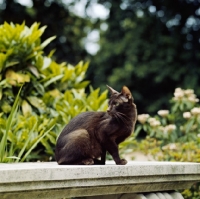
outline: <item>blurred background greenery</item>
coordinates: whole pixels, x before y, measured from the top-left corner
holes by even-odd
[[[42,37],[42,41],[56,34],[57,38],[52,43],[43,50],[48,54],[53,48],[57,49],[54,55],[59,62],[64,61],[72,64],[76,64],[81,60],[86,61],[90,60],[90,66],[87,73],[87,77],[95,88],[100,87],[104,90],[107,83],[118,90],[124,84],[130,87],[138,107],[139,113],[147,112],[152,113],[159,109],[167,108],[170,97],[176,87],[189,88],[194,89],[196,94],[200,96],[199,80],[200,74],[200,15],[199,0],[164,0],[160,1],[154,0],[75,0],[46,0],[42,1],[38,0],[0,0],[0,23],[6,22],[21,23],[25,21],[28,26],[32,25],[36,21],[48,27]]]
[[[200,96],[200,66],[200,0],[164,0],[160,1],[152,0],[35,0],[0,0],[0,138],[0,162],[33,161],[37,160],[44,161],[54,160],[54,149],[57,137],[64,125],[81,112],[90,110],[99,111],[105,111],[107,107],[107,92],[104,85],[108,84],[117,90],[121,89],[122,85],[126,85],[131,89],[137,105],[139,114],[135,132],[130,138],[120,145],[121,153],[125,154],[140,151],[156,160],[167,161],[183,161],[200,162],[200,109],[198,96]],[[200,184],[196,184],[190,189],[183,192],[185,199],[200,199]]]

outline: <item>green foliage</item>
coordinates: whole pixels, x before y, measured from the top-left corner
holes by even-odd
[[[102,0],[94,1],[88,0],[84,3],[89,9],[85,11],[85,17],[81,17],[73,13],[74,7],[79,0],[66,2],[59,0],[44,1],[32,0],[32,6],[26,7],[14,0],[5,0],[0,3],[0,23],[13,21],[15,23],[21,23],[24,19],[27,25],[31,25],[35,21],[40,21],[42,25],[48,25],[48,28],[41,37],[45,40],[52,35],[57,35],[57,38],[50,43],[45,49],[46,53],[53,49],[58,49],[54,55],[60,61],[67,61],[74,64],[81,60],[86,60],[89,56],[84,47],[87,35],[93,30],[99,31],[101,35],[99,43],[100,49],[97,55],[93,56],[90,68],[88,72],[88,79],[92,81],[92,86],[104,88],[105,82],[119,90],[122,85],[127,85],[134,93],[134,97],[137,103],[138,109],[143,112],[154,113],[156,110],[166,106],[171,93],[175,87],[180,86],[184,88],[193,88],[200,96],[200,90],[198,85],[199,79],[200,46],[199,39],[200,30],[198,22],[200,18],[199,11],[199,5],[194,1],[185,0],[181,1],[167,0],[160,1],[136,0],[117,0],[113,1],[109,0]],[[109,14],[104,21],[92,18],[90,20],[87,15],[96,2],[108,8]]]
[[[43,25],[49,26],[42,36],[42,40],[47,40],[51,35],[55,35],[58,37],[49,44],[45,49],[46,55],[53,49],[58,49],[55,52],[55,56],[59,62],[66,61],[73,64],[77,63],[81,60],[85,60],[87,53],[84,47],[84,41],[83,41],[87,34],[90,31],[93,24],[89,19],[83,18],[72,13],[74,1],[70,3],[59,0],[43,1],[33,0],[29,3],[32,3],[32,6],[25,6],[17,1],[13,0],[5,0],[0,2],[0,7],[3,9],[0,9],[0,24],[4,23],[4,21],[10,22],[17,23],[21,24],[25,19],[26,25],[30,27],[34,22],[39,21]]]
[[[68,91],[65,92],[55,105],[55,110],[58,112],[60,116],[60,120],[64,120],[63,121],[65,124],[69,122],[72,118],[81,112],[88,111],[95,111],[106,110],[107,106],[107,91],[102,92],[104,93],[99,94],[99,89],[94,90],[91,88],[90,94],[86,96],[84,93],[79,93],[75,90],[72,90],[72,92]]]
[[[180,88],[177,88],[174,93],[174,96],[171,101],[171,105],[172,105],[170,110],[160,110],[156,116],[152,117],[148,114],[144,114],[138,115],[138,119],[139,123],[135,131],[135,136],[137,136],[140,132],[145,131],[147,135],[146,138],[139,142],[137,148],[147,155],[151,155],[155,160],[164,161],[179,161],[196,162],[200,162],[200,111],[199,100],[191,89],[184,90]],[[200,184],[197,184],[189,190],[185,190],[183,193],[185,199],[200,199]],[[129,144],[134,141],[134,138],[130,139]]]
[[[56,123],[55,119],[51,119],[42,118],[35,116],[31,116],[27,117],[20,115],[17,111],[19,103],[19,96],[21,89],[20,89],[13,106],[10,114],[8,118],[3,118],[3,113],[1,113],[0,118],[0,155],[0,162],[13,162],[24,161],[37,145],[52,129]]]
[[[5,156],[6,158],[5,152],[7,151],[6,146],[7,148],[7,143],[9,131],[12,124],[12,122],[14,118],[16,115],[17,107],[18,109],[19,95],[20,91],[19,91],[10,114],[7,120],[8,121],[3,121],[1,117],[0,120],[1,118],[1,131],[4,130],[4,132],[2,134],[0,145],[0,162],[4,161]],[[10,150],[11,152],[12,148],[12,146]],[[2,117],[2,114],[1,115]]]
[[[38,23],[34,23],[30,28],[24,24],[9,24],[5,22],[0,28],[0,54],[1,58],[0,69],[0,139],[2,144],[0,150],[0,162],[17,161],[23,161],[39,159],[42,160],[47,160],[54,155],[54,148],[57,136],[64,126],[71,119],[81,112],[91,110],[105,110],[107,105],[107,91],[100,94],[100,89],[93,90],[91,87],[88,96],[84,91],[89,82],[84,80],[86,72],[88,68],[88,63],[79,62],[76,66],[64,63],[59,64],[52,59],[53,51],[46,57],[43,51],[44,47],[52,41],[55,37],[51,37],[41,43],[41,36],[45,30],[45,26],[40,28]],[[23,86],[18,93],[22,83]]]

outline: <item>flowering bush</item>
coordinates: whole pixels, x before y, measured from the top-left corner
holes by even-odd
[[[136,134],[138,135],[141,131],[145,131],[147,135],[146,138],[139,143],[139,147],[145,154],[152,155],[155,160],[164,161],[179,161],[200,162],[200,108],[198,104],[199,100],[194,93],[194,91],[190,89],[185,90],[180,88],[176,88],[174,94],[174,96],[171,101],[172,106],[170,110],[159,110],[157,115],[154,118],[147,114],[138,115],[138,120],[139,124],[137,125]],[[200,199],[200,185],[196,184],[191,190],[185,190],[183,193],[185,199]]]

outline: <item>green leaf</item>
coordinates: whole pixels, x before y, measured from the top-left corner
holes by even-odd
[[[19,90],[19,91],[15,100],[10,114],[9,115],[9,116],[6,122],[6,130],[0,143],[0,162],[4,161],[3,160],[4,154],[6,152],[6,148],[8,133],[11,127],[13,119],[14,119],[18,108],[19,102],[19,97],[22,87]]]
[[[46,87],[55,82],[61,79],[63,79],[61,78],[65,75],[62,74],[60,75],[58,75],[52,78],[46,82],[44,83],[44,87]]]
[[[7,68],[13,66],[20,63],[18,62],[20,61],[15,61],[11,62],[8,62],[5,67]]]
[[[27,117],[31,115],[32,113],[32,109],[28,102],[25,100],[23,100],[22,103],[21,107],[22,105],[22,109],[23,115]]]
[[[0,53],[0,73],[4,68],[7,57],[7,55],[2,53]]]
[[[75,90],[76,89],[80,89],[85,88],[89,85],[90,81],[84,81],[82,82],[74,85]]]
[[[14,159],[19,160],[21,158],[14,156],[8,156],[10,157],[6,157],[6,159]]]
[[[4,89],[0,88],[0,101],[2,98],[3,94],[2,90]]]
[[[51,50],[47,57],[51,58],[55,52],[56,50],[57,49],[52,49],[54,50]]]
[[[137,125],[137,127],[135,131],[134,132],[134,136],[137,137],[142,129],[142,125]]]
[[[2,109],[4,113],[9,113],[10,112],[12,108],[8,102],[7,101],[3,101],[1,108]]]
[[[25,142],[23,147],[20,151],[18,155],[18,160],[17,158],[16,162],[20,162],[19,161],[23,154],[25,150],[28,145],[29,142],[31,138],[31,136],[28,136],[28,139],[26,139],[26,142]],[[35,129],[37,125],[37,123],[36,121],[33,127],[32,126],[30,133],[28,134],[32,135],[32,134]]]
[[[46,108],[46,106],[42,100],[43,99],[38,98],[34,96],[31,96],[27,97],[28,101],[35,107],[38,109],[45,110]]]
[[[49,67],[52,61],[51,58],[45,57],[44,56],[42,70],[43,70]]]
[[[23,162],[31,152],[43,138],[52,130],[56,123],[56,119],[54,119],[50,121],[47,129],[45,129],[45,133],[36,140],[36,141],[32,146],[26,153],[21,160],[21,162]]]
[[[190,119],[192,120],[188,120],[190,121],[186,123],[185,132],[188,133],[189,133],[195,121],[194,119]]]
[[[52,41],[57,37],[55,36],[53,36],[47,39],[40,45],[41,49],[43,49]]]

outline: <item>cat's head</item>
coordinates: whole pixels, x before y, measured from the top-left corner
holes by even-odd
[[[110,98],[109,102],[109,106],[107,110],[107,112],[111,115],[115,114],[117,112],[126,113],[128,110],[136,108],[136,106],[133,102],[133,98],[131,93],[127,86],[123,86],[121,92],[119,92],[115,90],[109,86],[107,86],[109,90],[111,95]]]

